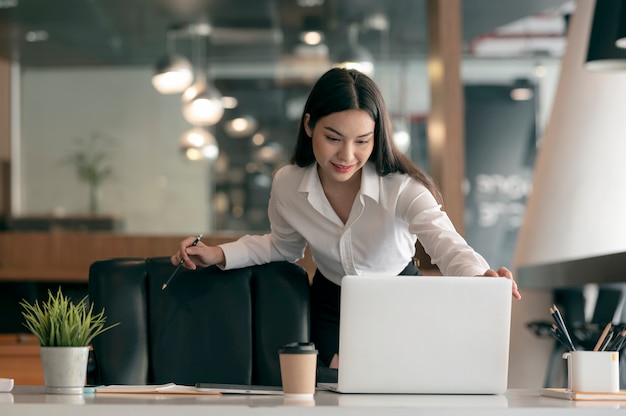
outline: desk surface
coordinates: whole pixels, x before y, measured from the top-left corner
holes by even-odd
[[[626,402],[575,402],[538,396],[537,390],[510,390],[504,395],[487,396],[473,395],[468,396],[450,395],[343,395],[318,390],[312,401],[291,401],[281,396],[256,396],[236,395],[210,396],[134,395],[115,396],[111,395],[66,395],[45,395],[41,386],[16,386],[12,393],[0,393],[0,416],[25,415],[68,416],[103,415],[132,415],[169,416],[176,414],[205,416],[216,415],[291,415],[295,414],[352,415],[415,415],[423,414],[444,416],[463,415],[553,415],[569,414],[573,411],[578,415],[590,415],[615,414],[615,409],[626,409]]]

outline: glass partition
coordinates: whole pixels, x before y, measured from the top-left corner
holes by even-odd
[[[182,115],[180,94],[163,95],[156,91],[151,82],[153,65],[77,66],[25,66],[21,68],[19,160],[13,164],[21,184],[17,216],[50,220],[50,227],[82,226],[80,219],[107,218],[114,232],[134,234],[176,235],[223,231],[262,232],[268,229],[266,210],[273,172],[289,160],[304,102],[313,82],[330,66],[330,55],[320,58],[319,50],[298,55],[296,41],[290,37],[283,42],[292,50],[261,60],[257,53],[230,58],[208,56],[208,77],[224,98],[235,99],[237,106],[225,109],[221,122],[206,128],[216,139],[220,155],[214,160],[190,160],[181,146],[184,134],[193,127]],[[359,41],[373,50],[375,69],[373,77],[381,87],[408,155],[428,171],[428,151],[425,128],[429,109],[426,39],[415,31],[401,48],[394,44],[394,27],[407,27],[406,16],[396,13],[387,16],[387,25],[377,26],[369,19],[370,29],[360,31]],[[558,77],[559,57],[530,53],[492,57],[466,39],[467,55],[462,68],[463,83],[501,86],[512,85],[516,79],[528,79],[540,87],[536,92],[538,123],[546,119]],[[82,179],[70,157],[78,151],[89,152],[88,145],[95,143],[110,174],[95,189]],[[426,3],[420,3],[409,10],[419,16],[420,34],[426,34]],[[77,219],[78,223],[59,224],[60,217]],[[238,122],[248,122],[253,128],[236,127]],[[544,67],[544,76],[537,77],[537,67]]]

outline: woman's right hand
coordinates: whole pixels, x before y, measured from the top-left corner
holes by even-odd
[[[206,267],[217,264],[223,266],[225,263],[225,257],[222,249],[217,246],[208,246],[200,241],[194,246],[192,245],[196,238],[192,236],[183,240],[180,244],[179,251],[170,258],[172,264],[177,266],[180,262],[182,258],[183,262],[182,266],[191,270],[195,270],[197,266]]]

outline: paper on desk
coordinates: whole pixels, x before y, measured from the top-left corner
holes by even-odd
[[[167,384],[155,385],[111,385],[98,387],[94,390],[96,394],[181,394],[204,395],[220,395],[220,392],[215,392],[199,391],[193,386],[178,385],[174,383],[165,383]]]

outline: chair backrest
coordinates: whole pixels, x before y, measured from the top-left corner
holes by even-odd
[[[616,313],[621,310],[624,300],[623,285],[616,286],[600,285],[598,289],[598,293],[591,322],[602,326],[610,322],[613,322],[616,318]]]
[[[563,288],[555,289],[553,293],[554,302],[559,308],[562,314],[566,324],[570,328],[584,326],[586,322],[585,315],[585,299],[583,287],[569,287],[567,288]]]
[[[281,345],[294,341],[309,341],[309,291],[307,274],[300,266],[285,262],[280,262],[227,271],[212,267],[195,271],[182,270],[164,291],[160,288],[174,270],[167,257],[145,259],[114,259],[97,261],[90,266],[89,297],[97,311],[104,307],[109,323],[120,322],[119,326],[96,337],[93,342],[97,384],[145,384],[175,382],[181,384],[193,384],[197,382],[280,385],[280,371],[278,361],[278,350]]]

